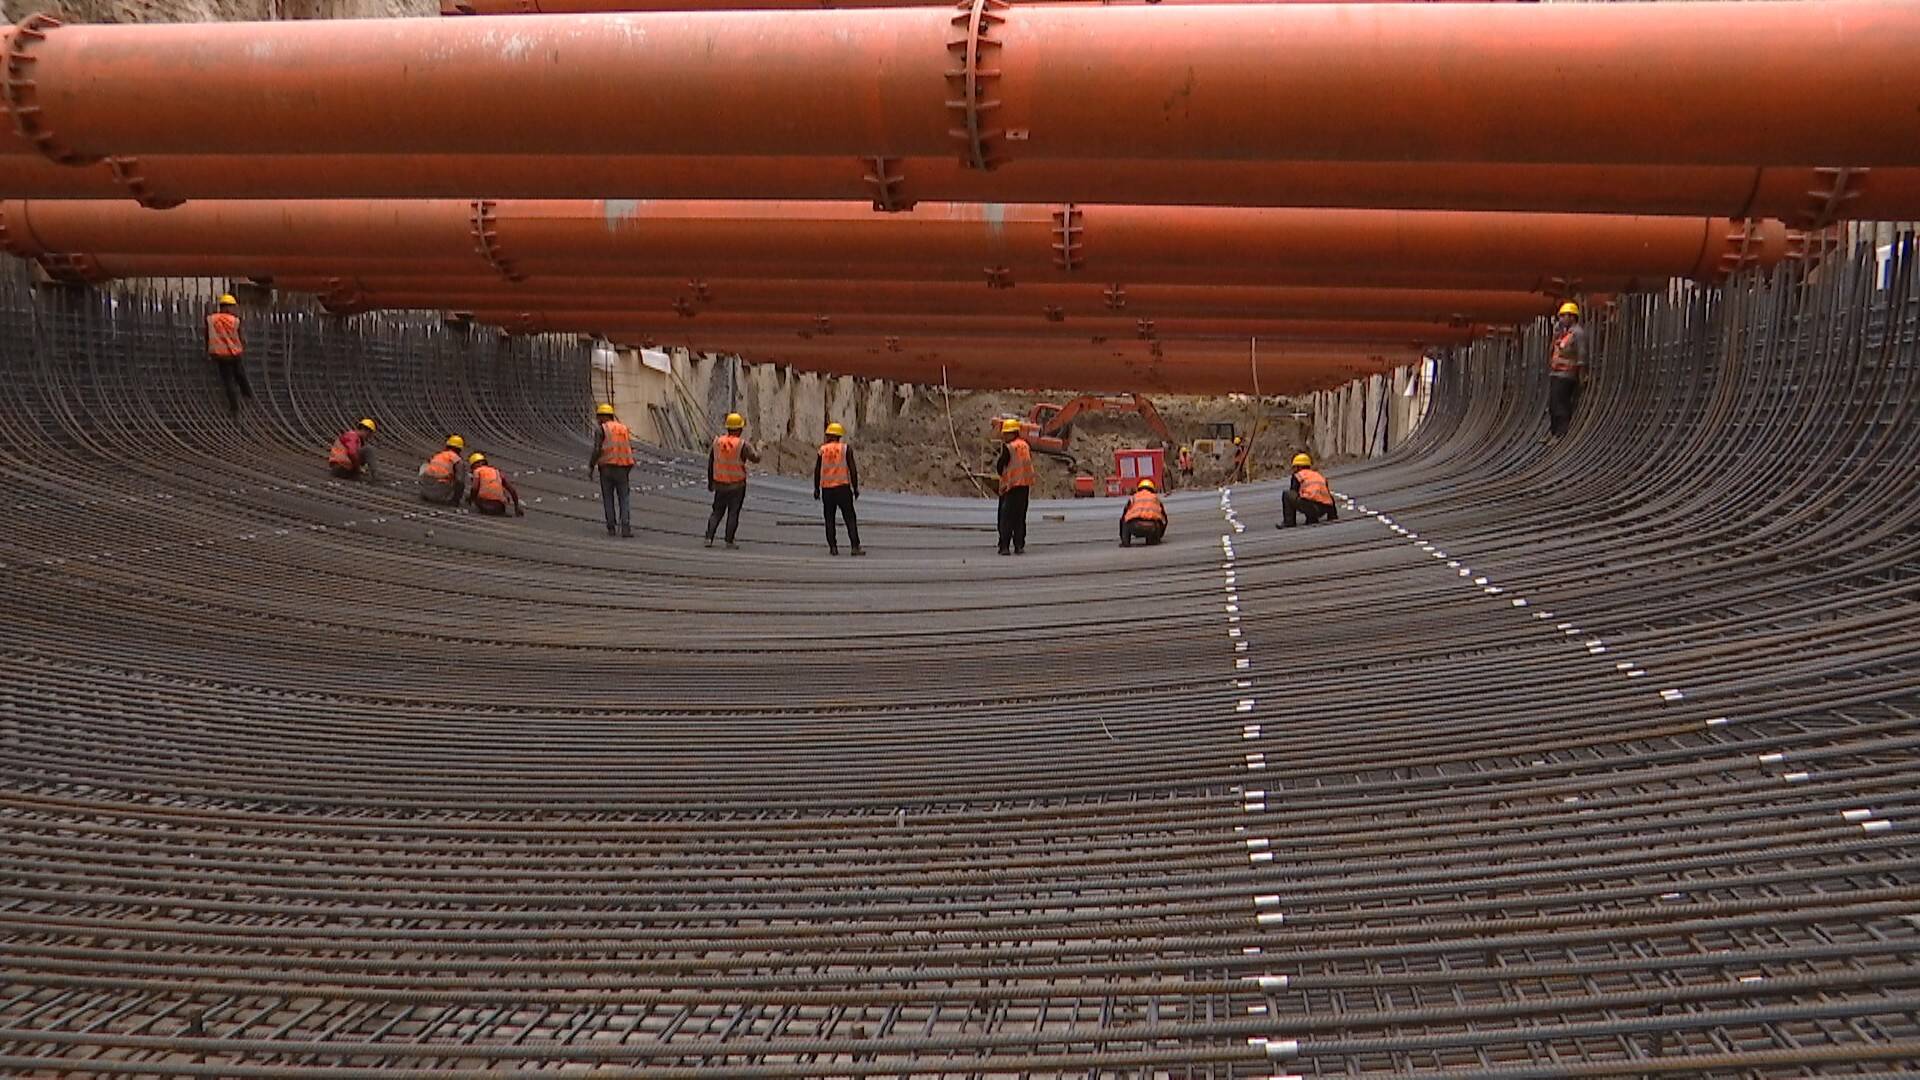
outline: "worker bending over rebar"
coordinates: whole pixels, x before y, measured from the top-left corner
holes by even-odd
[[[1299,452],[1292,460],[1292,476],[1288,490],[1282,492],[1283,519],[1280,528],[1295,527],[1298,516],[1304,516],[1308,525],[1318,524],[1322,519],[1338,521],[1338,514],[1328,482],[1322,474],[1313,469],[1310,455]]]
[[[525,512],[516,488],[500,469],[489,464],[484,454],[475,451],[467,460],[472,472],[469,501],[477,513],[503,517],[508,511],[509,499],[514,516],[524,516]]]
[[[1120,526],[1120,547],[1130,547],[1134,539],[1141,539],[1149,546],[1159,544],[1164,537],[1168,524],[1167,512],[1152,479],[1142,479],[1123,511]]]
[[[356,426],[338,436],[329,449],[328,466],[334,476],[344,479],[365,479],[371,481],[377,479],[372,444],[378,427],[372,418],[363,418]]]
[[[458,507],[465,491],[465,469],[461,455],[465,448],[464,439],[459,435],[453,434],[448,436],[442,449],[425,462],[420,469],[418,480],[420,498],[427,502]]]

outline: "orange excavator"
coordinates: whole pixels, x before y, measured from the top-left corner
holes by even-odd
[[[1171,449],[1176,442],[1170,430],[1150,400],[1139,394],[1126,395],[1081,395],[1062,404],[1035,403],[1024,418],[1012,417],[1020,422],[1022,433],[1034,452],[1071,459],[1070,448],[1073,422],[1085,413],[1107,414],[1136,413],[1151,431]],[[989,430],[997,435],[1006,417],[994,417]]]

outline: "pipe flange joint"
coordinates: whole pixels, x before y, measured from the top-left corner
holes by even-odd
[[[1045,321],[1059,323],[1066,321],[1066,314],[1063,307],[1056,305],[1045,305],[1042,310]]]
[[[1144,317],[1136,319],[1136,336],[1141,340],[1153,341],[1158,337],[1155,323],[1153,319]]]
[[[872,205],[875,211],[891,213],[909,210],[915,205],[914,201],[903,197],[899,191],[905,176],[899,171],[900,161],[884,157],[863,158],[862,178],[872,193]]]
[[[689,279],[686,284],[696,302],[703,303],[711,303],[713,298],[710,283],[700,279]]]
[[[1107,309],[1117,311],[1125,310],[1128,303],[1125,286],[1120,284],[1115,284],[1103,289],[1103,299]]]
[[[822,335],[830,335],[834,333],[832,318],[827,315],[815,315],[813,323],[813,332]]]
[[[1012,289],[1015,284],[1010,266],[995,266],[985,268],[986,284],[989,289]]]
[[[1861,182],[1871,173],[1867,168],[1822,167],[1812,170],[1818,186],[1808,192],[1808,204],[1796,224],[1806,229],[1815,231],[1827,228],[1843,218],[1848,204],[1860,196]]]
[[[961,0],[951,20],[946,43],[954,64],[945,74],[950,87],[946,105],[956,121],[950,133],[960,144],[962,163],[972,169],[989,170],[1004,162],[1005,132],[993,126],[993,115],[1003,105],[998,96],[1001,44],[995,33],[1006,20],[1009,4],[1004,0]]]
[[[111,176],[122,187],[144,208],[159,210],[172,209],[185,204],[185,199],[157,194],[152,189],[141,167],[138,159],[133,157],[109,157],[106,161]]]
[[[1084,232],[1083,213],[1076,205],[1070,203],[1052,211],[1054,234],[1052,242],[1054,262],[1057,268],[1067,271],[1077,270],[1083,265],[1084,255],[1081,237]]]
[[[675,297],[671,303],[672,310],[680,317],[688,319],[695,317],[698,313],[698,309],[695,303],[687,297]]]
[[[525,280],[524,276],[515,268],[502,251],[498,235],[497,204],[494,200],[472,200],[470,214],[470,226],[477,253],[499,274],[507,281],[517,283]]]
[[[94,256],[85,254],[59,253],[47,253],[38,257],[36,261],[50,279],[65,284],[98,284],[109,280],[110,275],[105,272]]]
[[[903,351],[903,346],[900,338],[896,336],[889,336],[884,339],[885,348],[890,352],[899,352]]]
[[[1760,245],[1760,222],[1754,219],[1737,219],[1732,219],[1732,227],[1726,235],[1726,244],[1721,253],[1716,269],[1716,280],[1724,280],[1732,275],[1758,264],[1757,251]]]
[[[61,165],[90,165],[101,160],[99,156],[83,154],[61,143],[46,122],[38,97],[37,84],[32,76],[37,59],[34,52],[50,31],[62,25],[59,19],[45,13],[33,13],[19,23],[7,49],[5,79],[0,85],[17,133],[32,144],[49,160]]]

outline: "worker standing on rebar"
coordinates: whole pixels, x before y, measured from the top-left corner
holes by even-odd
[[[516,488],[502,471],[490,464],[484,454],[475,452],[466,459],[472,473],[469,501],[476,512],[493,516],[503,516],[507,513],[509,500],[515,516],[524,516],[524,509]]]
[[[372,418],[362,418],[356,426],[337,437],[330,447],[328,465],[334,476],[345,479],[365,479],[371,481],[377,479],[372,444],[378,427]]]
[[[1027,519],[1031,487],[1036,479],[1030,444],[1023,438],[1020,420],[1009,418],[1002,422],[1003,445],[996,459],[995,467],[1001,479],[998,509],[998,551],[1000,555],[1023,555],[1027,537]]]
[[[1570,300],[1558,308],[1556,330],[1549,357],[1549,431],[1545,442],[1552,444],[1565,435],[1575,410],[1585,376],[1586,334],[1578,305]]]
[[[215,364],[229,407],[230,415],[238,416],[240,396],[251,400],[251,389],[243,367],[244,344],[236,297],[230,294],[221,294],[218,299],[218,310],[207,317],[207,348],[210,358]]]
[[[447,437],[443,448],[424,463],[419,471],[419,495],[423,501],[458,507],[465,488],[461,455],[465,447],[464,439],[455,433]]]
[[[1130,547],[1134,539],[1140,539],[1150,546],[1159,544],[1164,537],[1168,524],[1168,515],[1152,479],[1142,479],[1124,509],[1120,524],[1120,547]]]
[[[825,441],[819,448],[814,471],[814,498],[822,502],[825,528],[830,555],[839,555],[836,515],[844,517],[851,546],[851,556],[863,556],[865,552],[860,543],[855,505],[859,492],[858,470],[852,450],[844,441],[845,431],[843,424],[834,422],[827,425]]]
[[[1308,525],[1317,524],[1321,519],[1337,520],[1338,516],[1331,489],[1325,477],[1313,468],[1310,455],[1298,452],[1292,459],[1292,476],[1288,490],[1282,492],[1283,520],[1279,528],[1294,527],[1299,516],[1304,516]]]
[[[705,534],[706,547],[711,547],[723,516],[726,523],[725,544],[730,550],[738,547],[736,540],[740,514],[744,504],[747,482],[746,464],[762,460],[756,450],[744,437],[744,419],[739,413],[729,413],[725,419],[725,433],[715,438],[710,448],[708,467],[708,488],[714,495],[713,507]]]
[[[617,528],[621,537],[632,538],[630,473],[635,460],[630,429],[619,420],[611,403],[601,403],[596,408],[596,429],[589,465],[589,477],[598,472],[607,536],[614,536]]]

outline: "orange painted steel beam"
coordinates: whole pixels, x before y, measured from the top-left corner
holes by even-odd
[[[596,154],[960,157],[976,167],[1038,159],[1489,161],[1579,164],[1920,166],[1920,109],[1915,109],[1915,56],[1920,54],[1920,6],[1905,0],[1790,0],[1761,4],[1384,4],[1008,5],[975,0],[965,9],[671,13],[127,26],[22,24],[1,43],[17,60],[7,96],[27,141],[64,163],[161,154]]]
[[[1313,319],[1369,318],[1429,322],[1519,323],[1551,310],[1557,298],[1542,292],[1399,289],[1095,284],[1029,285],[1003,290],[972,284],[899,281],[587,279],[556,287],[538,281],[516,285],[495,279],[473,278],[435,282],[401,278],[358,279],[282,277],[275,284],[282,289],[320,294],[329,307],[342,313],[377,309],[504,310],[569,309],[700,319],[710,314],[783,313],[797,320],[816,316],[897,314],[1017,316],[1053,320],[1134,317]]]
[[[951,6],[951,0],[720,0],[716,3],[705,0],[440,0],[440,15],[445,16],[558,14],[734,10],[841,9],[924,6]],[[1050,2],[1078,2],[1109,6],[1139,3],[1243,3],[1320,2],[1324,0],[1046,0]],[[1339,0],[1348,3],[1427,2],[1433,0]],[[1529,0],[1510,0],[1514,2],[1533,2]]]
[[[720,337],[735,333],[784,335],[797,339],[823,339],[842,334],[855,337],[942,336],[957,338],[1045,338],[1061,341],[1098,342],[1132,339],[1244,341],[1252,337],[1283,342],[1396,342],[1411,345],[1463,345],[1486,332],[1485,325],[1454,326],[1443,322],[1336,320],[1287,320],[1252,318],[1085,318],[1053,323],[1039,314],[1015,317],[992,315],[959,316],[901,315],[796,316],[772,313],[717,313],[688,321],[672,315],[645,315],[615,310],[475,310],[473,318],[521,332],[649,333],[661,336]]]
[[[348,277],[370,262],[494,272],[503,280],[673,272],[701,278],[764,275],[971,281],[995,284],[1146,281],[1227,284],[1378,283],[1372,275],[1405,275],[1442,288],[1474,275],[1533,274],[1541,278],[1714,279],[1741,265],[1769,266],[1791,253],[1795,236],[1778,221],[1743,223],[1715,218],[1176,207],[925,204],[900,214],[876,215],[856,204],[722,201],[646,202],[611,200],[371,200],[195,203],[162,212],[120,202],[6,200],[0,203],[0,247],[20,256],[113,256],[204,256],[214,274],[329,274],[329,259]]]
[[[970,169],[953,158],[875,159],[806,157],[534,156],[511,155],[151,156],[141,158],[137,177],[102,163],[74,168],[22,153],[0,156],[0,193],[23,198],[142,199],[158,207],[195,199],[461,198],[483,195],[500,198],[772,199],[860,201],[891,211],[930,201],[1356,208],[1770,217],[1813,228],[1843,219],[1904,220],[1920,216],[1920,168],[1853,169],[1402,163],[1217,161],[1200,168],[1178,161],[1016,161],[993,171]]]

